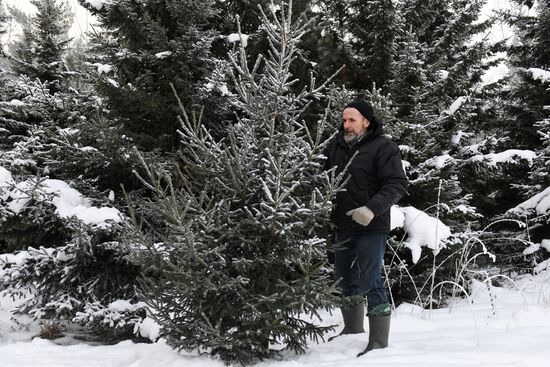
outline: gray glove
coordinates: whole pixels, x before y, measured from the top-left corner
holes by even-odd
[[[366,226],[371,222],[375,215],[374,214],[369,208],[365,206],[362,206],[355,209],[351,210],[346,213],[346,215],[351,216],[354,221],[364,226]]]

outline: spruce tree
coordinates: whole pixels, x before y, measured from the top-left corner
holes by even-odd
[[[198,1],[190,0],[177,1],[171,0],[154,1],[115,0],[96,6],[84,0],[80,0],[81,4],[88,9],[98,18],[101,25],[92,35],[90,43],[94,46],[89,62],[103,67],[104,72],[96,83],[97,92],[103,97],[110,112],[107,118],[123,125],[126,133],[142,150],[150,151],[156,149],[171,151],[177,147],[178,141],[176,132],[178,108],[170,87],[170,82],[180,91],[182,100],[185,106],[192,109],[199,105],[209,105],[205,112],[205,120],[214,126],[218,123],[219,115],[224,109],[224,94],[217,89],[209,90],[208,82],[219,62],[213,57],[211,44],[218,34],[209,26],[215,21],[215,0]]]
[[[5,57],[5,53],[4,49],[5,45],[2,42],[2,38],[6,31],[6,27],[5,29],[6,24],[9,19],[8,15],[1,0],[0,1],[0,82],[2,86],[0,86],[0,101],[3,101],[2,90],[3,88],[5,75],[7,71],[7,61]]]
[[[63,210],[76,205],[89,205],[107,207],[117,204],[117,197],[110,194],[110,189],[118,187],[116,172],[121,176],[124,171],[119,167],[127,167],[127,175],[131,177],[131,165],[118,138],[122,135],[102,128],[97,116],[101,116],[101,100],[85,89],[80,91],[77,84],[68,87],[63,59],[66,44],[61,35],[63,20],[60,2],[36,2],[38,12],[34,19],[12,9],[12,15],[24,25],[23,41],[15,51],[15,58],[10,59],[15,67],[2,82],[0,104],[0,168],[3,178],[10,176],[10,184],[0,186],[0,253],[14,253],[3,257],[0,266],[0,289],[13,297],[33,295],[20,303],[16,311],[25,313],[39,320],[74,322],[87,327],[104,339],[117,340],[133,336],[145,314],[145,305],[137,304],[136,281],[140,268],[128,260],[130,249],[120,244],[120,232],[116,226],[92,223],[98,212],[114,210],[105,208],[96,211],[88,217],[92,222],[62,214]],[[67,193],[72,194],[73,200],[63,201],[60,197]],[[24,63],[18,50],[30,57]],[[116,307],[122,298],[128,307]],[[63,202],[61,209],[54,203]],[[117,166],[118,158],[125,161]],[[75,192],[76,187],[83,196]],[[15,258],[23,261],[11,261]]]
[[[6,101],[0,101],[0,167],[3,183],[0,187],[0,253],[7,254],[0,262],[0,290],[13,297],[27,296],[14,311],[27,314],[41,321],[55,322],[67,320],[69,329],[72,322],[85,326],[105,340],[111,341],[131,337],[138,331],[138,324],[145,316],[145,305],[139,305],[136,285],[140,267],[129,260],[131,249],[120,244],[121,232],[118,227],[94,222],[104,211],[111,212],[116,199],[107,192],[98,190],[96,173],[110,164],[102,162],[107,158],[86,144],[85,136],[91,136],[76,123],[83,118],[86,100],[74,90],[72,94],[60,92],[50,94],[48,88],[39,79],[31,80],[26,77],[10,81],[5,95]],[[79,205],[78,214],[83,214],[91,205],[96,206],[84,218],[66,214]],[[116,307],[120,299],[125,301],[128,307]],[[79,187],[84,196],[73,189]],[[68,128],[61,128],[62,123],[67,123]]]
[[[393,61],[394,76],[387,89],[388,96],[397,108],[394,124],[390,125],[390,130],[404,147],[403,158],[410,163],[409,176],[412,180],[409,190],[411,204],[419,208],[437,208],[437,200],[444,204],[441,216],[458,231],[468,228],[465,219],[471,224],[476,217],[476,211],[460,175],[463,159],[467,158],[462,147],[472,144],[468,139],[480,116],[484,105],[479,93],[480,76],[493,64],[485,60],[495,52],[494,48],[482,39],[474,42],[474,37],[480,35],[492,24],[491,20],[475,23],[484,1],[465,1],[439,2],[404,1],[401,8],[402,16],[410,26],[399,38],[397,55]],[[439,200],[437,194],[440,182],[443,186]],[[418,20],[420,16],[429,13],[422,23]]]
[[[500,249],[512,261],[514,269],[529,270],[541,260],[548,258],[548,251],[532,251],[541,247],[541,241],[548,239],[548,232],[550,228],[550,213],[543,205],[536,207],[543,200],[550,184],[550,156],[549,152],[550,128],[550,1],[538,1],[533,4],[525,4],[525,1],[515,1],[519,5],[528,5],[534,8],[527,14],[508,14],[506,18],[515,31],[515,38],[508,49],[510,73],[502,93],[503,113],[500,123],[505,129],[501,134],[506,137],[505,148],[523,150],[533,153],[532,161],[523,160],[520,164],[509,164],[502,169],[499,176],[499,193],[506,194],[505,206],[501,204],[498,219],[502,217],[516,219],[526,224],[524,229],[510,224],[502,229],[507,235],[504,240],[496,241]],[[532,262],[526,266],[522,260]]]
[[[2,1],[0,0],[0,37],[1,37],[6,33],[5,24],[8,20],[9,19],[7,14],[4,8]],[[3,45],[1,39],[0,40],[0,57],[3,57],[4,55]]]
[[[280,17],[262,15],[262,28],[270,48],[269,53],[250,64],[244,46],[230,56],[232,67],[231,73],[238,99],[234,106],[240,117],[237,123],[227,126],[227,138],[217,141],[204,125],[183,113],[181,130],[183,167],[177,183],[166,177],[159,177],[150,169],[146,183],[156,194],[148,206],[166,223],[164,230],[157,228],[157,239],[143,235],[131,242],[148,244],[149,251],[142,254],[147,262],[147,298],[162,329],[161,333],[173,348],[204,351],[219,356],[226,362],[250,363],[277,353],[269,345],[279,343],[286,349],[303,352],[309,338],[318,339],[328,329],[303,316],[317,316],[320,309],[331,307],[335,301],[333,282],[325,269],[324,239],[318,237],[317,231],[327,221],[336,189],[336,179],[326,172],[321,172],[324,144],[321,139],[324,118],[316,129],[309,129],[301,119],[310,101],[320,97],[326,83],[318,87],[312,79],[311,86],[294,95],[291,87],[296,81],[289,71],[298,51],[297,44],[309,25],[303,18],[293,23],[290,4],[281,6]]]
[[[379,0],[367,1],[355,0],[344,2],[336,0],[323,0],[314,2],[321,19],[317,53],[319,65],[318,69],[322,74],[325,69],[336,71],[343,63],[346,67],[336,80],[355,90],[371,90],[373,83],[380,87],[384,87],[392,75],[391,63],[396,55],[396,43],[404,25],[401,19],[398,2],[390,0]]]
[[[382,0],[364,1],[358,0],[350,2],[350,6],[357,12],[350,13],[349,30],[352,36],[350,42],[354,51],[355,61],[360,70],[354,83],[355,88],[363,86],[371,87],[373,83],[379,87],[384,87],[386,82],[392,77],[391,62],[396,55],[396,42],[402,30],[402,24],[397,7],[397,2],[390,0]]]
[[[37,7],[37,13],[29,20],[24,20],[22,24],[23,28],[22,38],[16,46],[12,66],[15,72],[24,74],[33,79],[37,78],[49,84],[50,92],[61,90],[64,70],[63,56],[69,42],[68,31],[72,17],[65,3],[59,0],[34,0],[30,3]],[[19,19],[24,18],[20,14]]]

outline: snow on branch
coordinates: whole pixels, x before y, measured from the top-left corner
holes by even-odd
[[[550,214],[550,187],[547,187],[546,189],[525,201],[521,203],[515,207],[508,210],[507,213],[518,215],[528,215],[534,213],[538,215],[543,215]]]
[[[91,224],[104,228],[110,226],[109,221],[120,222],[122,215],[118,209],[110,207],[96,207],[90,204],[90,200],[86,198],[78,191],[72,188],[64,181],[53,179],[48,179],[38,180],[34,177],[28,179],[20,182],[15,182],[12,177],[10,172],[0,166],[0,198],[7,203],[7,207],[12,213],[16,214],[25,208],[32,199],[53,204],[56,208],[55,213],[61,218],[66,218],[75,217],[87,224]]]
[[[481,154],[473,156],[468,160],[483,162],[491,166],[495,166],[499,163],[517,163],[517,158],[527,160],[530,165],[537,156],[535,152],[531,150],[526,150],[510,149],[505,151],[498,153]]]
[[[543,83],[545,83],[550,82],[550,71],[538,68],[529,68],[528,71],[531,75],[533,79],[538,80],[539,80]]]
[[[227,36],[227,41],[231,43],[235,43],[239,41],[240,41],[243,47],[247,47],[249,35],[244,34],[240,33],[232,33]]]
[[[402,227],[406,232],[408,236],[404,245],[411,250],[413,263],[417,263],[420,258],[422,247],[427,247],[431,249],[436,253],[444,246],[445,242],[452,234],[450,228],[439,220],[411,206],[407,207],[403,207],[393,206],[391,210],[391,229]]]

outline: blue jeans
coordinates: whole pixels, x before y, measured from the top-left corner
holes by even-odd
[[[336,277],[339,281],[338,285],[344,296],[348,297],[353,296],[361,296],[366,295],[368,308],[370,310],[377,306],[388,303],[387,293],[384,286],[384,282],[381,274],[387,238],[387,234],[383,233],[366,233],[357,235],[337,234],[334,255],[334,260]]]

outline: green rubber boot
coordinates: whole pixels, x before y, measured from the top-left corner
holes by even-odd
[[[344,308],[341,308],[341,311],[344,323],[344,329],[337,335],[330,337],[327,341],[331,341],[335,338],[342,335],[364,333],[364,306],[362,302],[361,303]]]
[[[359,357],[374,349],[380,349],[388,347],[388,342],[390,326],[390,321],[391,315],[376,316],[372,316],[368,315],[369,323],[369,341],[367,346],[365,350],[357,355]]]

